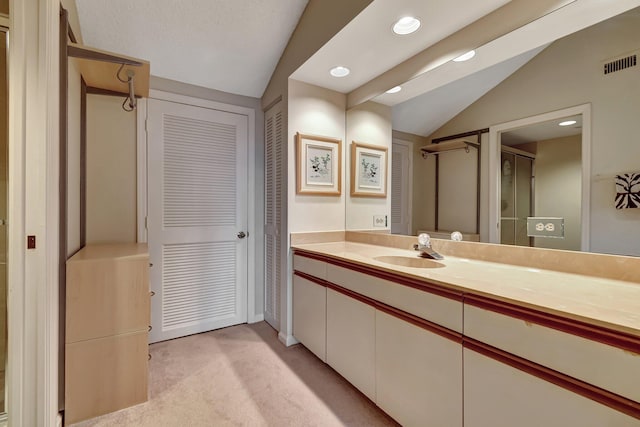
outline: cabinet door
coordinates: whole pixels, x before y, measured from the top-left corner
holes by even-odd
[[[111,412],[147,401],[148,359],[148,345],[147,330],[137,333],[120,335],[68,344],[66,345],[65,370],[65,423],[69,425],[75,422]]]
[[[465,427],[540,427],[565,427],[569,426],[592,427],[615,426],[615,427],[638,426],[640,421],[585,397],[471,350],[464,348],[464,419]]]
[[[293,336],[323,361],[326,362],[326,288],[294,274],[293,279]]]
[[[327,363],[341,375],[373,401],[375,401],[375,309],[371,306],[331,289],[327,289]]]
[[[380,311],[376,311],[376,404],[401,424],[407,426],[462,426],[462,346],[460,342],[453,341]]]

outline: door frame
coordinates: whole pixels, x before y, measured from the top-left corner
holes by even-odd
[[[255,323],[264,320],[263,310],[256,314],[256,244],[257,240],[255,186],[256,172],[255,153],[256,141],[255,124],[255,109],[210,100],[182,95],[151,89],[149,93],[149,99],[155,99],[238,114],[247,116],[248,120],[247,163],[247,182],[248,186],[247,203],[248,234],[247,251],[247,323]],[[148,241],[146,222],[148,207],[147,181],[148,177],[147,162],[147,99],[139,100],[137,112],[137,217],[138,242],[144,242]]]
[[[31,425],[54,426],[62,421],[58,413],[59,285],[59,238],[67,238],[59,235],[59,98],[60,94],[59,69],[59,2],[44,2],[36,0],[10,0],[9,116],[8,253],[8,370],[7,387],[10,398],[6,404],[11,425]],[[36,249],[26,249],[26,235],[36,235]]]
[[[580,114],[582,115],[581,171],[582,169],[581,185],[581,251],[590,251],[590,209],[591,187],[591,104],[588,103],[532,116],[491,126],[489,132],[489,218],[489,243],[500,243],[500,177],[501,173],[500,158],[501,133],[534,124]]]

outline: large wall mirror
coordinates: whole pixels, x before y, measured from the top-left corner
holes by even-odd
[[[392,233],[413,234],[425,230],[447,233],[456,230],[463,232],[470,240],[640,256],[640,209],[615,209],[616,174],[640,171],[640,63],[640,8],[635,8],[515,56],[422,94],[404,94],[404,102],[394,104],[386,93],[372,100],[392,107],[394,137],[390,176],[404,185],[391,186],[392,215]],[[564,235],[531,237],[527,232],[527,217],[562,218]],[[469,140],[439,154],[426,153],[420,149],[436,140],[445,142],[449,139]],[[559,122],[576,121],[561,128]]]

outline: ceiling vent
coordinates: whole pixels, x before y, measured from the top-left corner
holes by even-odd
[[[637,66],[637,62],[638,52],[634,52],[626,55],[606,60],[603,64],[603,71],[604,75],[606,75],[620,71],[629,68]]]

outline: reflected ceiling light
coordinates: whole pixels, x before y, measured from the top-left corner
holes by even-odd
[[[559,123],[559,126],[569,126],[577,123],[577,121],[575,120],[568,120]]]
[[[392,94],[400,92],[402,89],[402,87],[400,86],[396,86],[386,91],[387,94]]]
[[[472,50],[458,57],[453,59],[453,61],[457,62],[461,62],[466,61],[472,59],[475,55],[476,54],[475,50]]]
[[[393,32],[399,35],[405,35],[410,34],[418,30],[421,24],[420,20],[414,17],[409,16],[399,19],[393,26]]]
[[[350,74],[350,69],[346,67],[342,66],[336,66],[330,70],[330,74],[335,77],[344,77]]]

